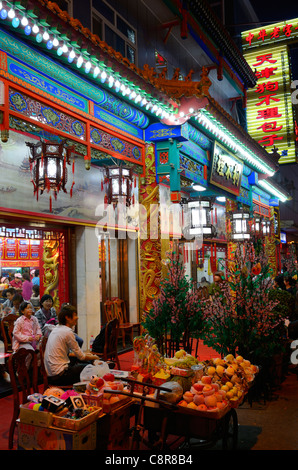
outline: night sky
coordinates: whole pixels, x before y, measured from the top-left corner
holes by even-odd
[[[249,0],[259,18],[260,21],[273,22],[277,22],[297,18],[298,16],[298,5],[296,1],[290,0],[281,0],[278,2],[275,0]]]

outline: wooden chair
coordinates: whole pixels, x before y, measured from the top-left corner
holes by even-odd
[[[117,349],[118,340],[119,332],[119,320],[116,318],[114,318],[107,323],[105,329],[105,341],[104,348],[102,353],[95,352],[91,352],[96,355],[100,358],[105,362],[110,360],[115,361],[119,370],[121,369]]]
[[[118,318],[119,322],[119,329],[122,335],[122,342],[124,349],[125,347],[125,337],[126,333],[128,333],[130,337],[131,342],[133,345],[133,331],[134,327],[136,327],[138,332],[138,335],[140,335],[141,327],[141,323],[139,322],[134,323],[130,322],[128,322],[127,317],[127,313],[125,301],[121,299],[115,299],[113,302],[114,306],[114,309],[116,318]]]
[[[114,307],[113,301],[109,300],[106,300],[104,304],[104,308],[105,320],[107,322],[111,321],[115,316]]]
[[[16,421],[18,419],[20,411],[20,405],[28,402],[28,395],[35,393],[43,393],[48,387],[47,376],[42,374],[42,380],[41,387],[39,387],[39,369],[37,363],[37,355],[35,351],[23,348],[19,348],[17,352],[11,355],[8,360],[8,369],[10,376],[14,402],[13,415],[9,431],[9,449],[13,449],[13,440]]]
[[[19,316],[15,314],[9,314],[2,318],[1,323],[1,333],[3,340],[6,354],[10,354],[13,352],[12,345],[12,337],[13,337],[12,333],[14,328],[14,324],[16,320],[17,320]]]

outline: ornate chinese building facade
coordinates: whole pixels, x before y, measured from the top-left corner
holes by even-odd
[[[150,306],[159,289],[160,277],[169,251],[177,243],[188,272],[198,284],[204,276],[211,280],[214,271],[225,268],[230,242],[229,223],[231,213],[239,209],[258,213],[265,219],[272,219],[280,201],[286,200],[288,194],[270,180],[278,166],[277,159],[249,135],[226,108],[218,81],[222,83],[230,101],[236,89],[241,100],[246,103],[247,89],[256,85],[254,74],[218,22],[212,27],[212,11],[202,2],[189,2],[189,11],[181,11],[181,2],[151,2],[156,11],[178,15],[180,34],[189,34],[189,50],[184,71],[169,44],[172,68],[162,60],[167,48],[167,37],[160,41],[161,54],[157,55],[156,46],[148,47],[152,59],[145,63],[145,34],[141,45],[141,31],[146,31],[146,13],[135,8],[137,2],[119,2],[122,21],[135,23],[140,46],[138,66],[58,6],[45,0],[23,2],[1,1],[0,17],[1,143],[0,206],[2,246],[19,245],[16,258],[2,259],[2,274],[40,268],[41,292],[53,295],[57,309],[68,300],[78,306],[79,332],[85,341],[99,331],[101,323],[105,321],[104,302],[115,297],[125,300],[131,321],[137,320]],[[38,246],[38,257],[30,259],[30,246]],[[171,24],[159,21],[161,29],[170,33]],[[117,13],[115,2],[97,2],[103,4]],[[197,234],[198,245],[192,246],[191,229]],[[190,64],[195,50],[201,63]],[[179,56],[183,55],[183,46],[179,40]],[[98,7],[103,19],[104,10]]]

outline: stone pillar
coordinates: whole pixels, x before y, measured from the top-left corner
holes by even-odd
[[[76,227],[76,267],[77,289],[78,328],[78,335],[84,340],[83,349],[88,349],[91,334],[95,338],[99,332],[101,326],[100,303],[100,290],[99,267],[99,255],[98,240],[96,236],[94,227]]]

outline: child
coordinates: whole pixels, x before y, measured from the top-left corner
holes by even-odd
[[[40,306],[40,289],[38,285],[36,284],[34,284],[32,288],[32,295],[30,301],[32,305],[35,309]]]
[[[39,341],[42,335],[38,320],[34,317],[31,302],[23,301],[20,306],[20,317],[16,320],[13,331],[13,351],[15,352],[21,347],[28,349],[36,350]]]

